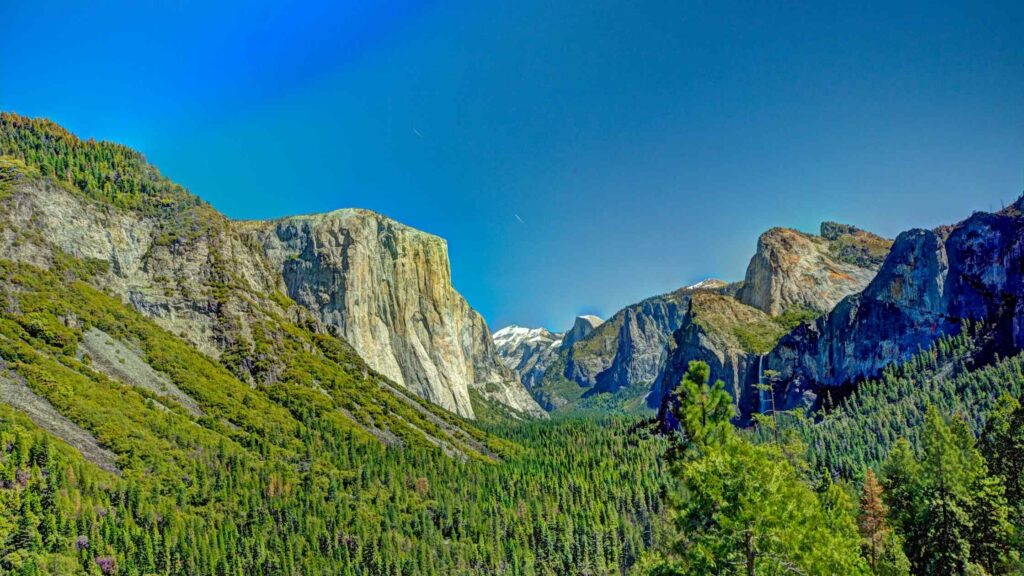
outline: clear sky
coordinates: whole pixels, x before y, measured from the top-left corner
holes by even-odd
[[[1024,188],[1024,2],[818,3],[814,7],[768,2],[542,1],[257,3],[178,0],[69,2],[3,0],[0,4],[0,109],[51,118],[83,137],[121,141],[142,151],[167,174],[233,218],[267,218],[347,207],[366,207],[448,239],[455,285],[495,328],[511,323],[566,329],[577,313],[611,314],[623,305],[708,277],[740,279],[760,232],[775,225],[815,230],[821,220],[837,218],[890,236],[910,227],[931,227],[1012,201]]]

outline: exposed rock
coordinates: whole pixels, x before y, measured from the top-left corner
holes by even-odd
[[[281,274],[289,297],[312,312],[323,322],[337,329],[370,366],[416,394],[464,416],[474,417],[469,391],[472,386],[487,397],[523,413],[538,416],[545,415],[508,368],[501,363],[484,320],[452,286],[446,241],[366,210],[346,209],[324,214],[287,218],[272,222],[249,222],[236,225],[244,237],[261,247],[273,269]]]
[[[322,254],[312,247],[285,263],[279,253],[268,257],[254,230],[276,231],[277,224],[232,223],[202,202],[170,221],[159,215],[149,216],[95,202],[49,180],[27,179],[9,191],[3,207],[0,249],[6,257],[49,268],[63,253],[80,260],[108,263],[94,281],[215,359],[230,350],[242,375],[258,385],[260,379],[273,379],[280,366],[255,376],[247,372],[254,363],[253,325],[282,317],[315,331],[337,330],[339,334],[357,339],[373,368],[410,385],[410,389],[464,416],[473,417],[466,386],[477,386],[485,395],[523,414],[545,415],[510,371],[501,364],[483,319],[451,288],[445,242],[396,223],[381,228],[381,234],[352,235],[364,244],[344,250],[345,232],[337,227],[339,245],[330,245],[331,254]],[[366,223],[387,220],[363,210]],[[338,280],[339,294],[331,294],[331,280]],[[370,232],[374,225],[356,226],[358,233]],[[342,259],[354,259],[353,273]],[[280,239],[270,243],[272,248],[286,244]],[[303,305],[289,301],[285,292]]]
[[[656,378],[658,365],[669,337],[681,324],[690,295],[695,289],[684,288],[671,293],[651,298],[622,309],[586,336],[567,347],[564,376],[570,380],[586,388],[598,387],[603,391],[614,391],[620,388],[643,384],[650,384]]]
[[[845,296],[861,291],[873,278],[878,267],[877,253],[888,248],[890,242],[852,227],[826,222],[822,227],[823,238],[784,228],[771,229],[759,238],[757,250],[748,266],[743,286],[738,291],[737,298],[742,302],[775,316],[794,308],[824,313],[830,310]]]
[[[1009,353],[1024,347],[1024,259],[1024,217],[1019,213],[1023,199],[999,214],[976,213],[960,224],[937,231],[913,230],[900,234],[878,275],[862,293],[848,298],[814,324],[802,326],[783,339],[767,359],[770,368],[781,372],[779,396],[788,405],[802,404],[823,388],[841,387],[878,374],[885,366],[905,360],[942,337],[960,332],[963,320],[979,321],[990,327],[996,353]]]
[[[577,342],[587,337],[599,327],[603,324],[603,320],[593,315],[576,316],[573,327],[563,335],[561,348],[568,348]]]
[[[63,415],[48,401],[34,392],[19,375],[0,365],[0,401],[24,413],[38,426],[62,440],[79,451],[86,460],[109,472],[121,474],[116,464],[117,455],[102,446],[92,434]]]
[[[626,388],[653,385],[666,358],[666,346],[673,332],[682,325],[691,294],[700,293],[719,293],[727,289],[728,285],[722,281],[709,279],[667,294],[650,298],[621,310],[577,341],[567,335],[560,358],[552,363],[541,382],[541,389],[533,389],[534,395],[542,398],[542,403],[555,408],[571,404],[565,393],[569,381],[578,386],[580,395],[601,392],[614,393]],[[576,328],[580,327],[581,321],[577,319]]]
[[[789,330],[809,317],[826,312],[845,297],[862,290],[875,275],[882,254],[886,253],[891,242],[848,225],[823,223],[821,237],[783,228],[770,229],[759,238],[757,251],[751,260],[743,282],[721,286],[710,294],[692,297],[689,311],[670,341],[657,379],[648,398],[648,405],[659,408],[663,424],[673,426],[670,405],[665,402],[692,360],[705,361],[711,369],[711,381],[722,379],[735,401],[738,416],[763,409],[767,400],[756,387],[768,362],[764,357]]]
[[[548,367],[557,358],[563,343],[564,334],[555,334],[544,328],[528,328],[512,325],[499,330],[493,334],[493,339],[499,355],[506,366],[513,370],[525,386],[532,387],[539,383]]]
[[[729,296],[710,293],[699,293],[692,296],[682,327],[674,333],[673,338],[667,349],[667,357],[647,401],[651,406],[660,408],[660,418],[671,428],[673,424],[670,405],[664,401],[678,384],[691,361],[704,361],[711,367],[711,381],[722,380],[736,404],[737,413],[748,411],[758,400],[756,390],[749,384],[757,380],[756,368],[760,357],[785,331],[783,326],[762,311],[744,304]]]
[[[83,333],[79,351],[88,355],[91,360],[91,367],[110,377],[130,385],[142,388],[161,396],[166,396],[179,404],[194,416],[202,416],[203,412],[196,401],[178,387],[164,374],[152,368],[138,351],[95,327],[91,327]]]
[[[95,280],[101,287],[120,296],[170,331],[182,336],[206,354],[216,358],[227,348],[237,344],[236,335],[247,335],[250,323],[270,311],[285,317],[294,316],[263,295],[276,291],[282,282],[271,273],[262,254],[242,244],[240,238],[228,230],[227,220],[204,204],[188,216],[196,221],[188,227],[193,237],[169,238],[164,229],[167,223],[156,217],[146,217],[134,212],[117,210],[83,198],[58,185],[42,180],[34,180],[16,188],[8,200],[4,217],[7,225],[0,239],[0,246],[7,257],[47,267],[55,257],[53,249],[78,259],[108,262],[107,271]]]

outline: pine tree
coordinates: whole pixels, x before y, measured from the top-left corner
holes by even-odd
[[[867,574],[867,566],[860,554],[856,525],[848,498],[834,485],[819,496],[807,485],[777,445],[753,445],[729,425],[731,406],[720,382],[709,387],[707,364],[693,362],[676,392],[677,413],[683,432],[683,449],[673,452],[674,469],[682,487],[682,494],[675,500],[677,537],[672,560],[652,563],[649,570],[656,574],[768,574],[792,571],[814,574]]]
[[[928,407],[921,433],[922,452],[915,457],[906,441],[897,444],[885,466],[884,498],[891,511],[890,517],[906,540],[905,548],[915,574],[962,574],[976,564],[992,574],[1006,563],[1008,547],[1012,533],[1001,477],[990,475],[969,428],[962,419],[947,420],[933,407]]]
[[[869,565],[873,572],[877,572],[878,561],[883,552],[890,531],[886,521],[887,509],[882,499],[882,487],[878,482],[873,471],[869,468],[866,473],[862,488],[858,521],[861,536],[864,540],[863,549]]]

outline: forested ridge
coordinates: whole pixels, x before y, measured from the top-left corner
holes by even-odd
[[[860,382],[846,396],[826,394],[824,404],[818,412],[809,416],[799,411],[781,412],[773,417],[759,417],[765,425],[752,430],[758,440],[764,441],[774,436],[772,428],[776,423],[784,434],[796,434],[808,447],[806,454],[810,466],[821,473],[851,479],[860,478],[869,467],[877,468],[897,441],[904,437],[916,447],[921,426],[930,405],[942,413],[963,418],[976,435],[981,433],[990,411],[1001,396],[1019,397],[1024,391],[1024,355],[1003,359],[996,356],[985,362],[986,327],[982,324],[966,322],[960,334],[942,339],[904,363],[888,367],[878,378]]]
[[[269,387],[252,388],[125,306],[75,278],[90,273],[86,265],[70,260],[62,271],[51,272],[6,262],[1,268],[7,311],[0,315],[0,351],[5,385],[20,382],[114,452],[117,473],[106,472],[5,405],[0,423],[0,471],[2,566],[14,574],[553,574],[624,573],[657,538],[662,526],[662,494],[671,480],[660,457],[667,443],[630,419],[579,420],[491,427],[488,433],[459,423],[494,455],[453,456],[422,440],[418,429],[436,424],[418,419],[400,446],[388,447],[325,403],[332,394],[360,394],[359,381],[342,378],[324,392],[306,393],[301,373]],[[133,344],[203,408],[203,416],[192,415],[173,398],[116,381],[97,370],[76,350],[90,327]],[[416,415],[400,402],[383,406],[411,421]],[[374,408],[366,399],[351,410]],[[387,422],[371,412],[368,421]]]
[[[900,418],[888,420],[866,413],[863,421],[854,420],[844,429],[853,434],[853,442],[841,445],[831,426],[815,432],[815,424],[800,419],[801,426],[782,426],[772,417],[760,418],[756,435],[737,430],[729,423],[733,415],[731,401],[721,381],[709,384],[707,364],[694,361],[676,391],[680,434],[668,457],[681,488],[668,497],[674,509],[674,534],[671,545],[645,559],[642,572],[656,576],[692,574],[821,574],[948,575],[1021,574],[1024,540],[1024,408],[1007,392],[1015,386],[994,386],[1000,375],[1019,374],[1019,364],[1013,360],[952,378],[957,385],[899,389],[868,388],[846,405],[846,417],[884,401],[879,392],[888,390],[909,406]],[[968,337],[947,340],[907,366],[887,374],[910,384],[935,369],[941,356],[963,362],[958,353],[970,347]],[[879,446],[870,452],[842,451],[856,447],[869,434],[875,434]],[[847,477],[814,467],[813,462],[846,471]],[[959,401],[951,401],[944,391],[963,395]],[[942,412],[953,405],[956,414]]]

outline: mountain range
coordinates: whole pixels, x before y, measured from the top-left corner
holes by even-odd
[[[737,478],[780,501],[757,511],[757,519],[803,511],[817,532],[798,533],[804,522],[778,522],[799,544],[790,555],[805,564],[818,538],[833,539],[852,551],[852,573],[867,573],[843,487],[894,455],[920,479],[920,508],[927,511],[948,467],[908,463],[922,445],[935,453],[935,437],[963,452],[953,468],[972,470],[970,489],[956,490],[972,517],[964,531],[992,523],[997,552],[971,555],[974,564],[997,568],[1008,550],[1009,512],[990,513],[984,502],[1021,502],[1020,481],[1004,457],[1021,446],[1007,439],[1024,413],[1012,398],[1024,393],[1024,198],[996,213],[975,213],[962,222],[930,230],[909,230],[890,240],[849,225],[825,221],[816,234],[775,227],[761,234],[742,280],[710,279],[628,305],[608,318],[579,315],[565,332],[511,325],[494,332],[453,286],[446,242],[371,211],[351,208],[266,221],[234,221],[163,175],[139,153],[119,144],[81,140],[53,122],[0,112],[0,508],[0,569],[11,574],[482,574],[627,574],[664,543],[672,524],[665,496],[685,482],[688,495]],[[900,524],[914,567],[927,566],[931,553],[927,517]],[[679,537],[685,546],[745,493],[729,484],[730,494]],[[682,427],[693,436],[670,451],[671,431]],[[934,407],[970,417],[945,423]],[[766,547],[790,545],[771,533],[760,541]],[[741,542],[722,538],[711,525],[712,544]],[[774,480],[762,485],[752,474],[764,471]],[[733,465],[728,474],[704,465]]]
[[[866,288],[881,266],[892,242],[849,225],[827,222],[822,224],[818,236],[783,228],[774,228],[762,234],[743,280],[732,283],[711,279],[642,301],[621,310],[587,336],[560,348],[557,355],[547,348],[543,355],[520,352],[520,356],[533,358],[527,378],[516,363],[510,363],[537,398],[547,409],[566,409],[589,404],[595,397],[610,396],[615,404],[635,410],[659,409],[692,360],[706,361],[712,368],[712,377],[725,381],[740,413],[757,411],[756,372],[760,356],[770,351],[778,340],[803,322],[831,311],[842,299]],[[498,348],[504,359],[509,341],[497,339]]]
[[[496,408],[508,418],[545,417],[547,412],[600,405],[633,411],[657,410],[670,419],[664,402],[692,359],[708,362],[714,379],[723,379],[741,418],[775,407],[813,406],[821,389],[844,390],[945,335],[956,334],[963,319],[1002,317],[1001,352],[1019,341],[1012,315],[1016,281],[1012,274],[1016,205],[997,214],[977,215],[959,225],[902,234],[895,243],[852,226],[826,221],[816,235],[777,227],[761,235],[742,281],[708,280],[626,306],[605,321],[584,315],[566,333],[512,326],[491,333],[483,319],[452,286],[446,242],[367,210],[353,209],[267,221],[232,221],[160,174],[131,149],[110,144],[115,153],[92,158],[94,144],[80,141],[55,124],[5,113],[0,121],[4,149],[5,229],[0,246],[9,260],[50,269],[60,257],[105,264],[88,283],[113,295],[231,370],[237,378],[254,386],[274,383],[291,368],[268,350],[276,340],[266,326],[286,321],[309,333],[335,336],[365,364],[363,371],[467,419]],[[770,370],[776,394],[766,396],[759,388]],[[101,165],[73,165],[67,150]]]

